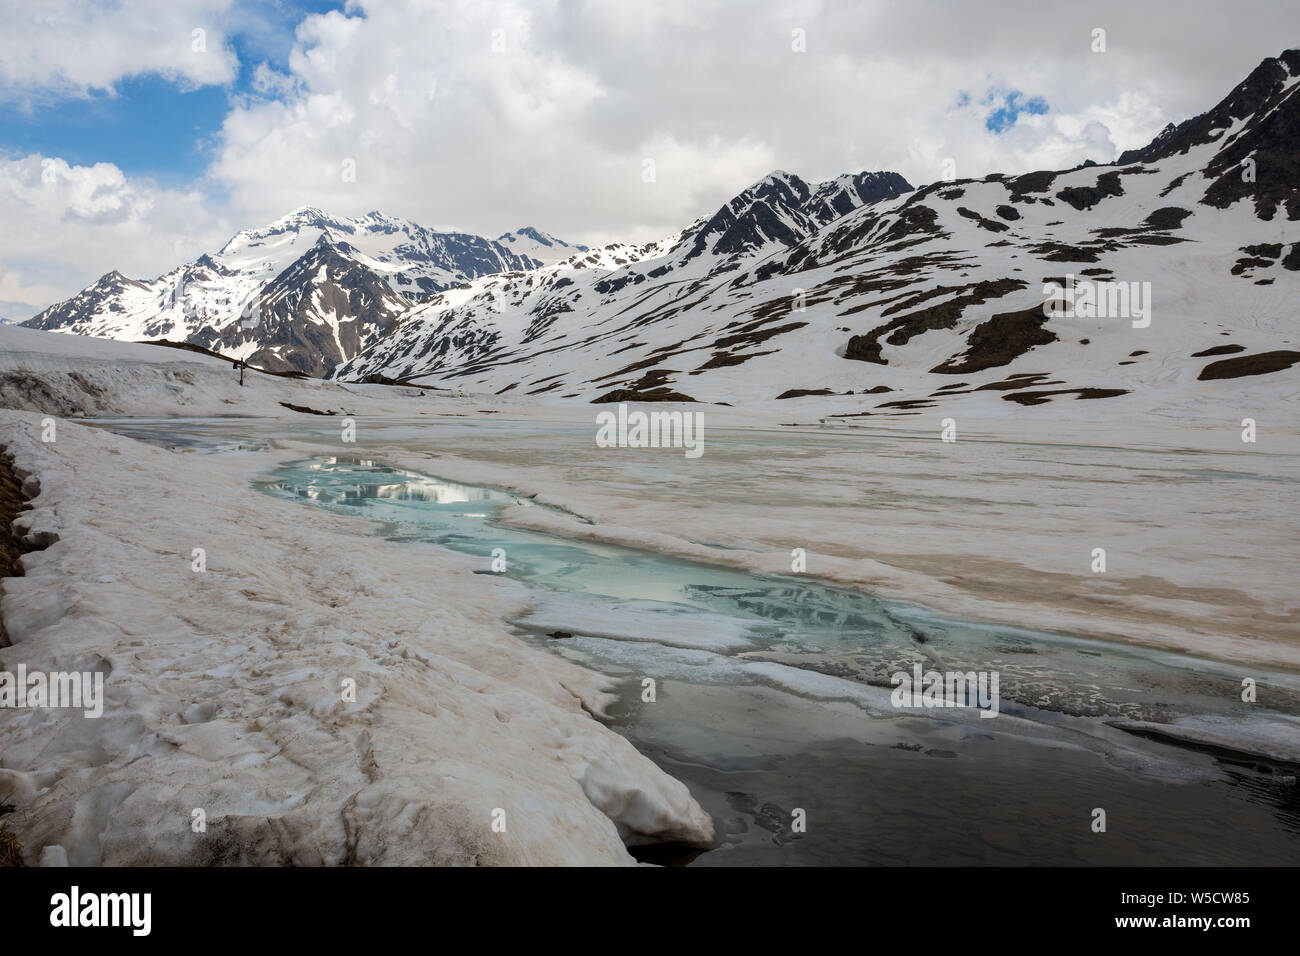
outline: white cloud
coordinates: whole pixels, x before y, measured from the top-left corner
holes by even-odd
[[[93,90],[109,90],[123,78],[145,74],[159,74],[188,87],[231,82],[237,75],[238,62],[226,43],[224,26],[234,0],[132,0],[128,3],[105,3],[94,0],[44,0],[36,4],[18,3],[4,13],[4,29],[0,31],[0,98],[44,101],[59,97],[85,95]]]
[[[67,293],[108,267],[149,276],[225,239],[194,245],[224,221],[240,228],[269,221],[304,203],[349,215],[378,209],[425,223],[494,235],[526,224],[587,244],[661,237],[687,224],[776,167],[816,180],[862,169],[893,169],[919,185],[937,178],[951,156],[961,177],[1103,162],[1150,139],[1165,124],[1209,108],[1300,28],[1300,5],[1279,0],[1246,0],[1231,6],[1188,0],[1175,13],[1122,0],[1096,0],[1086,5],[1004,0],[995,14],[972,6],[918,0],[858,4],[795,0],[667,0],[622,4],[587,0],[353,0],[345,12],[308,16],[298,26],[287,57],[277,25],[247,0],[145,0],[112,6],[67,1],[13,18],[0,41],[0,79],[31,95],[99,88],[133,72],[157,71],[185,83],[226,82],[236,67],[222,33],[241,30],[283,66],[255,65],[248,90],[237,95],[216,140],[217,156],[201,185],[228,197],[214,213],[195,190],[168,191],[88,168],[75,175],[105,180],[65,186],[60,203],[29,208],[54,266],[29,251],[18,268],[13,237],[0,240],[0,275],[20,274],[18,287]],[[1014,90],[1051,106],[996,136],[985,127],[985,93]],[[190,30],[209,21],[207,60],[189,53]],[[1092,53],[1092,30],[1107,30],[1107,53]],[[793,31],[802,30],[807,52],[792,49]],[[643,181],[646,159],[655,161],[655,182]]]
[[[146,180],[129,179],[114,165],[73,166],[61,159],[34,154],[19,158],[0,158],[0,220],[12,227],[0,231],[0,299],[42,307],[66,297],[103,274],[115,269],[133,277],[153,277],[223,242],[233,231],[200,192],[163,189]]]
[[[662,0],[649,4],[431,0],[357,0],[348,12],[309,17],[301,24],[287,74],[262,77],[267,96],[241,102],[226,121],[213,174],[230,188],[236,215],[260,221],[305,202],[353,214],[375,209],[491,234],[529,223],[573,240],[646,239],[672,232],[777,166],[816,180],[863,168],[896,169],[918,185],[939,178],[943,159],[953,157],[960,176],[1074,166],[1086,159],[1104,162],[1149,140],[1167,122],[1210,107],[1265,56],[1278,53],[1277,17],[1300,20],[1287,6],[1259,3],[1256,16],[1202,2],[1188,4],[1176,19],[1200,23],[1199,32],[1180,27],[1183,57],[1170,59],[1168,16],[1108,0],[1081,9],[1010,0],[995,15],[926,2],[865,5],[737,0]],[[1044,116],[1025,115],[1004,135],[989,132],[979,107],[955,108],[959,92],[968,91],[976,103],[991,89],[1020,90],[1051,105]],[[1091,52],[1092,28],[1108,29],[1108,53]],[[657,182],[642,183],[643,160],[656,161]],[[791,49],[795,29],[804,31],[807,53]],[[344,180],[344,160],[355,161],[356,181]]]

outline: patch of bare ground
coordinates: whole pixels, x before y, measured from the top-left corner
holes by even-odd
[[[7,867],[22,867],[21,845],[14,834],[6,829],[0,827],[0,868]]]
[[[931,370],[935,373],[950,374],[964,374],[1007,365],[1034,347],[1057,341],[1057,335],[1043,327],[1047,318],[1040,305],[1021,310],[997,314],[977,326],[968,337],[966,351],[945,361]]]
[[[837,394],[828,388],[812,389],[804,389],[796,388],[787,390],[776,396],[777,400],[791,399],[809,396],[824,396]]]
[[[20,561],[23,555],[34,549],[17,534],[13,525],[20,512],[27,509],[30,496],[24,489],[24,482],[15,471],[13,458],[0,447],[0,578],[20,576],[24,573]],[[6,647],[11,643],[5,630],[3,618],[3,586],[0,586],[0,647]]]
[[[19,512],[27,508],[27,497],[23,491],[23,484],[14,471],[13,458],[0,449],[0,578],[21,575],[20,557],[29,550],[14,532],[12,525]]]
[[[634,402],[686,402],[693,403],[697,400],[687,395],[672,390],[666,387],[643,391],[638,391],[634,389],[616,389],[592,400],[591,404]]]
[[[1031,386],[1039,387],[1064,384],[1062,380],[1051,380],[1049,375],[1042,373],[1017,373],[1002,381],[992,382],[978,386],[975,390],[985,390],[1008,391],[1024,388]]]
[[[1245,347],[1240,345],[1230,344],[1211,347],[1199,352],[1192,353],[1192,357],[1208,357],[1238,353],[1245,351]]]
[[[776,350],[769,350],[760,352],[747,354],[716,352],[708,361],[689,373],[691,375],[696,375],[708,370],[717,368],[735,366],[762,355],[773,354]]]
[[[1025,288],[1027,284],[1017,279],[1006,278],[979,282],[947,301],[895,318],[865,334],[851,336],[842,355],[847,359],[887,364],[882,355],[882,344],[905,345],[911,338],[927,331],[952,328],[957,325],[966,307],[975,306]],[[891,307],[890,311],[909,306],[930,297],[957,291],[955,287],[939,287],[917,295],[904,305]]]
[[[1198,380],[1211,380],[1236,378],[1271,373],[1287,369],[1300,361],[1300,352],[1288,350],[1276,350],[1268,352],[1239,356],[1210,363],[1203,368],[1198,376]]]
[[[1127,389],[1084,387],[1085,388],[1015,392],[1002,395],[1003,399],[1027,406],[1048,403],[1054,396],[1074,394],[1076,400],[1085,399],[1099,399],[1119,396],[1128,393]]]
[[[332,416],[337,413],[332,410],[323,411],[300,405],[284,402],[279,402],[280,405],[290,410],[300,413],[325,416]]]
[[[681,374],[674,370],[657,369],[645,374],[637,381],[611,391],[591,400],[592,404],[632,402],[698,402],[694,398],[674,390],[667,383],[668,376]]]

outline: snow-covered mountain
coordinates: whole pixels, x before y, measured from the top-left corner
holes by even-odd
[[[135,280],[112,271],[73,298],[48,309],[24,324],[36,328],[130,340],[168,338],[215,349],[273,370],[297,370],[319,376],[359,352],[411,306],[432,295],[488,273],[536,268],[544,263],[503,243],[470,234],[439,232],[376,211],[358,219],[331,216],[313,207],[303,207],[267,226],[238,233],[217,253],[204,255],[154,280]]]
[[[816,185],[778,170],[664,241],[585,249],[526,226],[496,239],[434,231],[378,214],[344,220],[307,207],[150,282],[113,273],[25,325],[125,339],[179,338],[269,367],[351,379],[378,376],[478,390],[595,401],[684,399],[736,403],[819,395],[844,417],[922,412],[966,395],[1025,405],[1122,396],[1187,383],[1191,402],[1219,379],[1284,372],[1300,359],[1293,307],[1300,282],[1300,50],[1265,60],[1219,104],[1107,164],[935,183],[915,190],[896,172],[861,172]],[[1043,313],[1043,302],[1068,294],[1099,297],[1103,308]]]
[[[518,255],[527,257],[546,265],[554,263],[588,250],[588,246],[577,244],[569,244],[549,234],[528,226],[498,236],[496,241]]]
[[[619,336],[649,323],[672,336],[678,321],[659,326],[650,303],[661,303],[686,326],[694,322],[693,305],[723,277],[764,256],[793,249],[848,212],[910,191],[911,186],[895,172],[874,172],[849,175],[813,187],[793,175],[778,170],[672,237],[645,245],[615,244],[577,255],[529,273],[488,276],[430,299],[401,318],[400,325],[365,353],[335,371],[338,378],[376,374],[397,378],[443,375],[469,379],[465,387],[500,389],[489,370],[537,362],[553,385],[536,391],[553,391],[578,375],[597,380],[628,363],[618,355],[650,347]]]
[[[413,308],[390,332],[335,372],[340,379],[376,374],[462,388],[600,401],[689,399],[730,403],[831,395],[845,417],[923,412],[964,394],[1023,406],[1117,396],[1178,385],[1187,402],[1241,375],[1270,375],[1292,386],[1300,349],[1295,307],[1300,281],[1300,50],[1264,61],[1218,105],[1109,164],[935,183],[914,191],[894,173],[863,173],[816,186],[777,171],[667,241],[600,261],[580,255],[528,273],[483,277]],[[1068,294],[1079,307],[1045,314],[1043,302]]]

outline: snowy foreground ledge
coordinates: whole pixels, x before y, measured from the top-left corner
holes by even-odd
[[[524,645],[501,627],[501,614],[523,603],[522,587],[473,572],[469,557],[358,533],[358,524],[251,491],[246,478],[268,463],[261,455],[180,455],[60,420],[55,443],[40,442],[40,414],[0,410],[0,442],[41,485],[24,529],[57,533],[59,541],[24,558],[26,576],[3,580],[4,621],[13,645],[0,649],[0,670],[93,671],[104,674],[104,714],[94,720],[75,710],[0,708],[0,801],[17,807],[3,819],[23,845],[26,863],[102,864],[632,864],[624,842],[711,842],[713,823],[686,789],[595,718],[612,699],[606,678]],[[204,549],[207,573],[191,570],[193,549]],[[341,689],[348,678],[356,681],[356,703],[345,703]],[[203,810],[207,831],[194,833],[195,810]]]

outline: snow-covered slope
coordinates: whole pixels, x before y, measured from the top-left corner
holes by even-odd
[[[319,375],[358,353],[414,303],[476,277],[496,272],[536,268],[542,260],[476,235],[439,232],[376,212],[358,219],[331,216],[313,207],[303,207],[267,226],[238,233],[217,253],[202,256],[152,281],[134,280],[113,271],[73,298],[50,308],[24,324],[34,328],[129,340],[168,338],[213,348],[275,370],[293,369]]]
[[[608,401],[631,399],[755,403],[819,392],[843,416],[922,413],[970,395],[1009,411],[1051,402],[1110,399],[1158,390],[1191,404],[1249,374],[1293,383],[1300,347],[1294,307],[1300,286],[1300,95],[1300,50],[1266,60],[1218,106],[1110,165],[935,183],[909,193],[893,173],[863,174],[812,187],[788,173],[775,172],[659,248],[613,267],[571,259],[525,275],[487,277],[414,308],[391,332],[335,372],[340,379],[375,374],[482,390]],[[1088,280],[1112,310],[1045,316],[1042,306],[1070,278]]]

